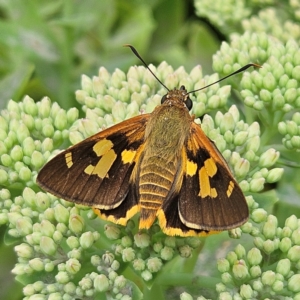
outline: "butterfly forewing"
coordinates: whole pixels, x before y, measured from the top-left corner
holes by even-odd
[[[51,193],[64,199],[87,205],[94,206],[101,209],[113,209],[120,205],[127,195],[130,189],[130,177],[135,164],[136,153],[143,142],[145,128],[149,115],[145,114],[134,118],[112,127],[91,137],[61,153],[46,164],[37,177],[37,181],[42,188]]]

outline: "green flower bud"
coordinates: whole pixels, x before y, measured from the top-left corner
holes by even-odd
[[[230,273],[228,272],[224,272],[226,273],[222,273],[221,277],[222,281],[225,285],[232,284],[233,284],[233,279]]]
[[[12,149],[10,153],[10,157],[15,161],[21,161],[23,157],[23,151],[21,146],[17,145],[15,145]]]
[[[219,259],[217,263],[217,265],[219,272],[224,273],[224,272],[228,272],[230,269],[230,264],[228,260],[224,258],[220,259]]]
[[[57,204],[54,208],[54,210],[55,214],[54,214],[56,221],[60,223],[64,223],[67,224],[69,219],[69,212],[67,208],[60,204]]]
[[[114,106],[113,105],[112,111],[112,115],[116,122],[119,122],[124,120],[126,115],[126,104],[123,102],[119,101],[118,100]]]
[[[165,239],[165,243],[164,241],[165,246],[167,246],[171,248],[175,248],[176,246],[176,239],[175,237],[167,236]]]
[[[81,268],[81,264],[80,263],[77,259],[72,258],[70,259],[66,262],[66,271],[70,274],[75,274],[79,272]]]
[[[281,259],[278,263],[276,268],[276,272],[279,273],[285,277],[286,276],[289,274],[291,266],[291,263],[289,259]]]
[[[54,241],[50,237],[46,236],[42,236],[40,242],[40,248],[42,252],[46,255],[50,255],[51,256],[55,254],[57,250],[57,246]]]
[[[16,228],[20,236],[25,236],[31,233],[32,233],[32,220],[30,218],[26,217],[21,217],[23,218],[19,218],[16,223]]]
[[[162,243],[158,242],[153,245],[153,250],[157,253],[159,253],[163,247]]]
[[[91,258],[91,264],[96,267],[101,265],[101,258],[97,255],[93,255]]]
[[[289,249],[287,254],[287,258],[293,262],[295,262],[299,260],[300,258],[300,246],[296,245],[294,246],[293,246]]]
[[[56,225],[56,229],[62,233],[64,235],[67,233],[68,229],[68,227],[63,223],[59,223]]]
[[[142,277],[145,282],[146,280],[146,282],[151,280],[153,277],[152,273],[148,270],[145,270],[141,272],[141,277]]]
[[[22,244],[15,246],[14,249],[18,256],[19,257],[29,259],[27,258],[32,258],[34,254],[32,247],[25,243],[22,243]]]
[[[114,260],[111,265],[111,269],[114,269],[112,270],[117,271],[120,267],[120,263],[116,260]]]
[[[72,258],[80,260],[82,255],[82,253],[81,249],[74,249],[69,252],[68,253],[68,258]]]
[[[147,262],[147,267],[150,272],[153,273],[160,271],[160,269],[161,269],[163,265],[161,260],[157,257],[151,257],[153,258],[149,258]]]
[[[71,214],[69,219],[69,223],[68,226],[70,230],[76,234],[80,234],[83,231],[84,227],[84,219],[79,215],[75,214]]]
[[[52,272],[53,271],[55,266],[53,262],[48,262],[50,263],[46,263],[44,269],[46,272]]]
[[[248,252],[247,257],[247,259],[250,265],[259,265],[261,262],[263,258],[259,249],[255,248],[253,248]]]
[[[121,288],[125,287],[126,283],[126,280],[124,276],[122,274],[121,276],[117,276],[115,279],[114,284],[114,286],[120,289],[123,289]]]
[[[240,146],[244,145],[244,144],[246,141],[248,137],[248,132],[246,131],[241,131],[237,133],[234,137],[234,143],[236,146]]]
[[[134,260],[132,266],[133,264],[133,268],[137,271],[143,271],[145,268],[145,261],[142,259],[140,258],[138,258]]]
[[[261,191],[262,190],[264,186],[265,180],[264,178],[259,178],[257,179],[252,179],[250,183],[250,191],[254,193],[257,192]]]
[[[0,213],[0,225],[4,225],[4,224],[8,223],[8,217],[6,213]]]
[[[266,181],[269,183],[273,183],[278,182],[281,178],[283,174],[284,170],[283,168],[275,168],[271,170],[268,173],[267,178],[266,176]]]
[[[243,233],[248,233],[248,234],[252,232],[253,231],[253,227],[252,223],[248,222],[247,222],[240,227]]]
[[[226,143],[231,144],[233,141],[233,133],[230,131],[226,131],[223,136],[226,142]]]
[[[102,259],[105,265],[109,266],[113,263],[114,259],[115,258],[113,254],[107,251],[102,257]]]
[[[174,252],[173,248],[172,248],[165,246],[161,251],[160,255],[163,260],[171,260],[173,258]]]
[[[31,164],[37,169],[39,169],[45,164],[45,160],[42,154],[43,153],[37,152],[39,151],[35,151],[32,153],[31,160]]]
[[[145,248],[149,247],[150,243],[150,236],[146,233],[138,233],[134,235],[134,241],[137,247],[141,248]]]
[[[262,169],[264,167],[268,168],[275,164],[277,161],[280,155],[280,153],[274,149],[272,148],[270,148],[260,156],[259,161],[259,165]]]
[[[38,109],[37,105],[34,101],[33,99],[28,96],[25,96],[23,100],[24,107],[24,111],[28,114],[34,116],[36,116],[38,113]]]
[[[265,221],[266,221],[268,213],[267,215],[267,213],[264,209],[260,208],[256,209],[255,209],[251,215],[252,220],[257,223],[261,223]]]
[[[237,261],[236,261],[232,268],[233,274],[235,278],[240,280],[245,279],[249,276],[248,269],[244,261],[245,260],[239,260]]]
[[[1,155],[1,162],[3,166],[8,167],[12,166],[13,164],[13,162],[11,156],[6,153],[5,153]]]
[[[258,292],[263,290],[264,288],[264,286],[262,282],[260,281],[262,280],[256,280],[254,281],[252,286],[255,291],[259,291]]]
[[[125,262],[129,262],[134,260],[135,258],[135,252],[133,248],[129,247],[125,248],[122,252],[122,260]]]
[[[57,282],[57,283],[61,284],[65,284],[70,281],[71,278],[70,277],[68,273],[64,271],[59,271],[55,277],[55,278]]]
[[[79,241],[81,246],[83,249],[87,249],[91,247],[92,246],[94,242],[94,238],[92,232],[90,231],[86,232],[84,232],[80,237]]]
[[[193,297],[189,294],[185,292],[184,292],[180,294],[180,300],[193,300]]]
[[[49,236],[47,237],[52,237],[55,231],[55,226],[47,220],[42,220],[41,225],[41,229],[40,227],[42,235]]]
[[[290,217],[286,219],[285,224],[285,226],[291,228],[289,229],[296,230],[298,227],[298,220],[296,216],[295,215],[291,215]]]
[[[53,137],[55,130],[52,124],[45,124],[42,128],[42,134],[46,137],[50,138]]]
[[[104,232],[107,238],[111,240],[115,240],[120,238],[120,234],[121,234],[120,228],[116,225],[112,224],[106,224],[104,230]]]
[[[63,286],[65,287],[63,288],[65,293],[70,294],[70,295],[75,294],[76,290],[76,286],[73,282],[69,282]]]
[[[250,162],[242,158],[234,165],[234,172],[236,176],[241,178],[245,177],[248,173],[250,168]]]
[[[44,212],[44,218],[47,220],[53,222],[51,221],[55,221],[55,216],[54,209],[52,207],[48,207]]]
[[[252,137],[247,139],[246,148],[247,151],[251,151],[255,153],[257,152],[260,146],[260,137],[258,136],[254,136]]]
[[[189,245],[184,245],[178,248],[179,254],[180,256],[184,258],[187,258],[191,257],[192,253],[192,249],[193,250]]]
[[[263,272],[262,275],[261,280],[262,278],[262,283],[265,285],[269,285],[269,286],[273,285],[276,279],[276,274],[272,271],[265,271],[267,272]]]
[[[300,228],[299,228],[295,230],[294,230],[291,237],[292,242],[297,245],[300,245]]]
[[[268,254],[272,253],[273,252],[277,249],[276,244],[275,242],[269,239],[263,242],[263,251]]]
[[[219,293],[226,291],[227,289],[226,285],[222,284],[224,283],[219,283],[217,284],[216,285],[216,291]],[[205,298],[203,298],[203,300],[207,299]],[[196,299],[199,300],[199,298]]]
[[[275,216],[271,215],[269,215],[267,221],[264,225],[262,231],[262,232],[266,239],[273,239],[275,236],[278,224],[277,218]]]
[[[38,272],[43,271],[44,269],[44,264],[42,260],[43,259],[37,258],[33,258],[35,259],[32,259],[28,262],[30,267],[34,270]]]
[[[30,284],[26,285],[23,289],[23,294],[26,296],[31,296],[35,294],[36,292],[32,284]]]
[[[237,255],[238,259],[244,258],[246,254],[246,251],[244,247],[240,244],[236,246],[235,250],[234,250]]]
[[[220,292],[219,299],[226,300],[233,300],[233,299],[230,293],[228,292],[222,292],[221,294]]]
[[[32,175],[31,170],[27,167],[22,167],[19,172],[19,176],[21,180],[25,182],[29,182],[31,179]]]
[[[257,278],[261,276],[262,271],[260,267],[256,265],[257,266],[252,266],[249,271],[251,277],[253,278]]]
[[[284,283],[282,281],[278,280],[276,280],[272,286],[272,290],[277,293],[283,290],[284,286]]]
[[[238,259],[236,253],[232,251],[230,251],[227,255],[227,257],[226,257],[230,264],[233,265]]]
[[[123,238],[122,236],[121,243],[121,244],[124,248],[132,246],[133,243],[131,238],[128,236],[124,236]]]
[[[87,290],[92,288],[93,286],[93,280],[92,282],[91,278],[89,278],[85,277],[80,280],[82,281],[79,281],[79,285],[83,290]]]
[[[70,247],[68,248],[75,249],[73,248],[78,248],[80,244],[79,245],[79,241],[78,238],[74,236],[69,236],[71,237],[68,237],[66,241],[68,246]]]
[[[16,275],[23,275],[27,272],[26,271],[27,264],[21,263],[16,263],[14,268],[13,268],[11,272]]]
[[[0,184],[4,185],[5,187],[8,183],[8,179],[9,181],[8,174],[5,170],[1,169],[0,170]]]
[[[240,295],[245,299],[249,299],[253,298],[253,291],[250,285],[246,284],[243,284],[240,288]]]
[[[296,274],[294,275],[288,280],[288,284],[287,286],[290,291],[295,292],[300,292],[300,274]]]

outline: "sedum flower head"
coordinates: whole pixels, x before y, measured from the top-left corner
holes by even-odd
[[[146,68],[134,66],[126,73],[118,69],[111,74],[102,66],[95,77],[82,76],[82,88],[75,93],[85,115],[83,119],[78,119],[78,110],[74,108],[66,111],[46,97],[37,102],[27,96],[21,102],[9,101],[6,109],[0,114],[0,181],[2,189],[0,193],[0,225],[8,225],[7,235],[11,241],[17,243],[14,249],[19,259],[13,270],[19,281],[26,282],[23,292],[26,299],[77,299],[91,299],[105,295],[113,299],[142,299],[141,292],[159,281],[166,285],[186,283],[192,285],[195,279],[189,262],[196,263],[196,259],[205,242],[197,238],[168,237],[162,234],[157,224],[147,231],[138,231],[135,219],[129,221],[126,227],[105,222],[97,218],[92,210],[57,198],[38,189],[35,182],[38,171],[47,161],[69,145],[74,144],[99,131],[133,116],[151,112],[166,92],[153,77]],[[218,73],[226,74],[251,61],[258,61],[264,68],[244,73],[241,82],[244,111],[237,108],[230,97],[230,86],[215,85],[193,95],[194,106],[191,112],[202,119],[196,119],[209,138],[213,140],[228,163],[245,194],[251,215],[249,221],[240,228],[230,232],[231,237],[252,239],[251,248],[241,242],[218,262],[219,280],[214,285],[220,299],[271,299],[273,295],[292,297],[299,292],[300,221],[297,216],[288,217],[284,225],[271,213],[268,204],[277,201],[278,196],[271,192],[266,192],[265,188],[281,180],[283,171],[278,143],[269,143],[280,134],[286,150],[299,150],[299,107],[298,85],[299,57],[298,44],[293,40],[282,41],[270,37],[264,32],[254,33],[249,29],[244,35],[233,35],[230,44],[223,43],[220,50],[214,57],[214,68]],[[218,79],[218,75],[203,76],[201,67],[197,66],[188,73],[182,67],[175,70],[165,62],[156,67],[150,65],[151,70],[171,89],[184,84],[188,91],[198,89]],[[239,22],[251,13],[242,1],[235,7],[227,1],[219,1],[209,6],[207,1],[202,1],[203,15],[209,15],[219,27],[232,17],[232,10],[237,17],[232,23]],[[191,299],[189,293],[182,293],[180,298]],[[200,277],[199,287],[206,278]],[[249,20],[251,27],[256,22]],[[198,299],[207,299],[200,294]],[[199,0],[195,4],[199,11]],[[221,12],[225,18],[219,18]],[[211,116],[204,113],[212,112]]]

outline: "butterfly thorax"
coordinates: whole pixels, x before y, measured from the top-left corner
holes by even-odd
[[[155,220],[157,211],[161,206],[164,200],[180,185],[182,178],[182,174],[178,174],[177,170],[180,163],[181,154],[184,144],[189,137],[190,125],[193,120],[188,111],[184,102],[181,90],[174,90],[168,93],[167,98],[162,105],[158,106],[150,116],[145,132],[145,151],[139,166],[139,190],[141,209],[140,228],[149,228]]]

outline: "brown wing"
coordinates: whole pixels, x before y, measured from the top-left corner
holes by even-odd
[[[43,189],[57,196],[67,200],[81,204],[92,206],[102,211],[97,212],[104,218],[117,222],[119,218],[126,218],[126,212],[135,207],[132,211],[138,211],[138,201],[134,186],[134,182],[130,182],[130,177],[134,167],[136,156],[144,140],[144,132],[149,116],[145,114],[130,119],[109,128],[75,145],[64,151],[55,157],[45,165],[38,175],[37,182]]]
[[[249,215],[248,208],[245,198],[224,159],[212,141],[208,138],[197,124],[192,123],[190,136],[182,152],[182,164],[185,169],[182,181],[180,192],[171,199],[165,202],[158,214],[159,220],[166,234],[173,235],[187,236],[196,235],[206,235],[238,227],[247,221]]]

